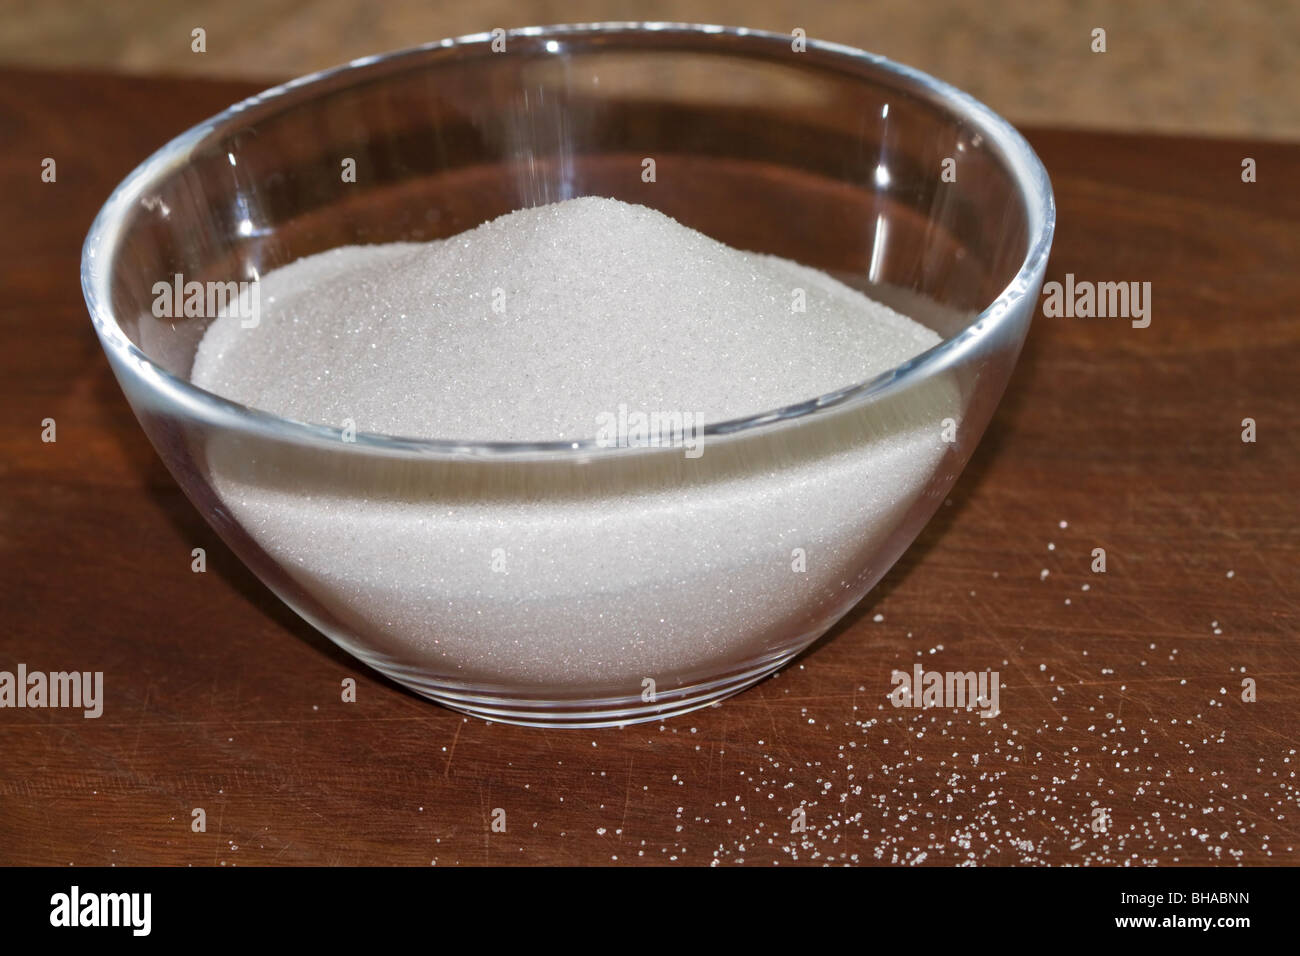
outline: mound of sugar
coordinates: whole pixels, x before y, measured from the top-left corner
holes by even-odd
[[[292,419],[409,437],[505,441],[575,440],[595,437],[597,416],[620,407],[689,411],[715,423],[792,404],[869,379],[939,342],[935,333],[817,271],[783,259],[734,250],[649,208],[601,198],[581,198],[512,213],[445,241],[340,248],[294,262],[262,277],[260,324],[250,330],[233,314],[214,321],[200,344],[191,374],[195,384],[235,401]]]
[[[907,517],[934,505],[924,494],[947,449],[939,423],[961,411],[953,383],[934,376],[864,410],[836,410],[802,426],[712,439],[698,459],[676,453],[573,457],[543,466],[500,460],[449,461],[345,454],[217,430],[197,452],[228,514],[279,568],[269,579],[295,608],[367,663],[431,696],[462,701],[512,688],[515,701],[601,699],[638,707],[647,677],[660,689],[719,686],[777,665],[835,622],[887,569],[910,539]],[[299,420],[404,436],[472,440],[573,440],[598,437],[597,417],[620,407],[690,411],[714,422],[773,409],[868,379],[939,341],[933,333],[809,267],[728,248],[651,210],[603,199],[582,199],[513,213],[443,242],[341,248],[302,260],[263,277],[260,325],[244,329],[235,316],[215,320],[201,343],[192,372],[196,384],[246,404]]]

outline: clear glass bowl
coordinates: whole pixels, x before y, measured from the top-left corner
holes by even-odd
[[[138,167],[109,198],[85,241],[81,283],[108,361],[142,426],[183,490],[238,555],[290,607],[366,664],[444,705],[490,719],[540,725],[603,726],[662,718],[724,698],[777,669],[823,634],[885,574],[949,492],[999,401],[1034,312],[1053,233],[1054,203],[1046,171],[1020,134],[982,104],[925,74],[851,48],[740,29],[665,24],[606,24],[512,30],[498,52],[487,33],[366,59],[267,90],[178,137]],[[156,282],[252,280],[278,266],[339,245],[444,238],[519,207],[596,194],[652,206],[729,245],[786,257],[826,271],[938,331],[943,344],[859,386],[705,429],[706,453],[690,461],[677,449],[602,448],[595,443],[487,443],[364,434],[283,419],[221,399],[187,381],[207,318],[155,318]],[[357,182],[341,183],[341,163],[356,160]],[[643,158],[656,159],[655,181],[643,180]]]

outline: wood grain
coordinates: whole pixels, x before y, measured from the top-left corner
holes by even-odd
[[[78,0],[9,0],[0,41],[0,64],[274,80],[326,68],[363,56],[501,27],[641,19],[735,25],[787,34],[798,26],[809,36],[867,49],[940,76],[1019,122],[1067,122],[1083,127],[1295,139],[1300,133],[1294,78],[1300,53],[1300,7],[1282,0],[1238,0],[1230,4],[1184,0],[1172,14],[1167,5],[1116,0],[1001,0],[994,13],[966,0],[872,0],[869,9],[843,0],[656,0],[652,4],[598,0],[385,0],[381,15],[354,0],[136,0],[130,3],[99,4]],[[191,31],[198,26],[207,30],[206,53],[193,53]],[[1092,30],[1107,29],[1107,52],[1092,53]]]
[[[609,731],[540,732],[469,720],[412,696],[359,666],[281,605],[229,553],[175,487],[121,398],[87,320],[77,280],[80,243],[98,206],[130,167],[181,129],[254,90],[248,84],[6,71],[0,84],[0,313],[6,338],[0,354],[0,669],[104,671],[105,715],[92,721],[66,710],[0,709],[0,864],[169,864],[826,863],[1297,863],[1300,818],[1297,804],[1300,550],[1295,501],[1300,475],[1295,369],[1299,356],[1300,146],[1029,130],[1056,186],[1060,222],[1048,278],[1151,281],[1153,312],[1147,330],[1113,319],[1038,319],[1004,403],[952,497],[882,584],[831,635],[782,674],[723,704],[667,723]],[[1000,670],[1002,716],[893,708],[889,673],[917,662],[933,670]],[[208,573],[190,572],[191,548],[207,548]],[[40,182],[44,156],[58,158],[58,182]],[[1244,156],[1258,161],[1258,183],[1240,182]],[[358,681],[357,703],[340,702],[340,680]],[[58,442],[41,442],[41,419],[57,419]],[[1107,549],[1107,573],[1089,571],[1095,547]],[[1257,702],[1242,702],[1242,678],[1257,680]],[[1258,441],[1241,442],[1244,417],[1258,422]],[[494,808],[507,811],[506,833],[489,830]],[[194,807],[206,810],[207,832],[191,832]],[[808,829],[790,832],[801,805]]]

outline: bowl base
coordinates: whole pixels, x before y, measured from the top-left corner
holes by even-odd
[[[471,691],[428,682],[410,674],[371,662],[381,673],[418,694],[455,711],[493,722],[533,727],[587,729],[617,727],[672,718],[713,704],[742,691],[778,670],[799,653],[800,648],[783,651],[755,662],[742,670],[704,682],[659,691],[648,701],[639,696],[575,699],[524,697],[481,691]]]

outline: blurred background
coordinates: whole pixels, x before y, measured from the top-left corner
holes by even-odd
[[[278,81],[366,55],[452,36],[536,24],[609,20],[676,20],[740,25],[788,33],[797,26],[813,37],[862,47],[933,73],[980,98],[1017,123],[1278,139],[1300,139],[1300,0],[812,0],[387,0],[383,3],[337,0],[5,0],[0,63],[55,69],[105,70]],[[206,53],[191,51],[191,30],[206,30]],[[1106,30],[1106,53],[1092,53],[1092,30]]]

